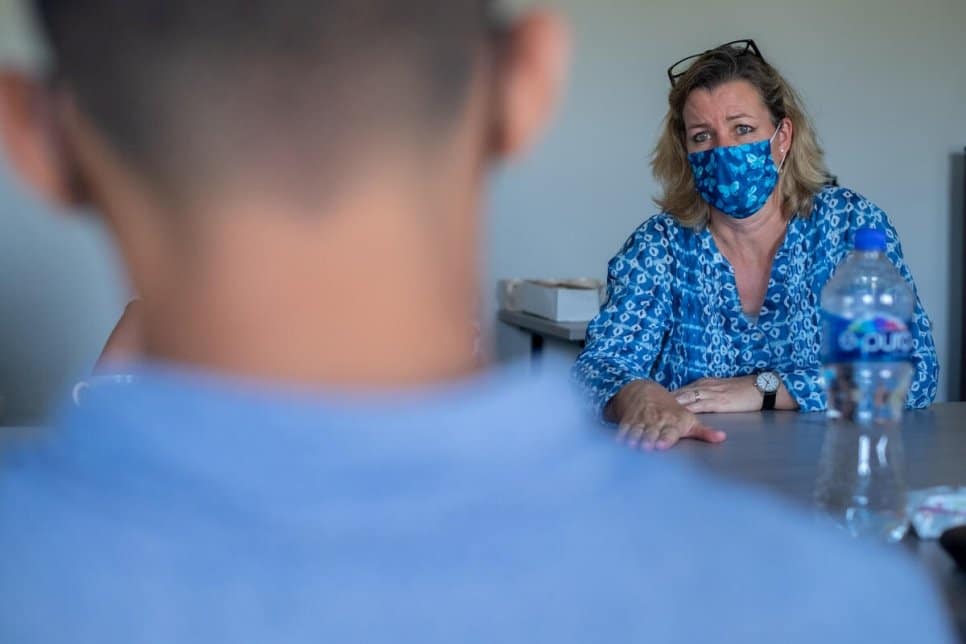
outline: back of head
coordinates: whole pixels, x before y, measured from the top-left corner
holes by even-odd
[[[273,0],[267,3],[248,0],[35,0],[51,45],[55,77],[64,80],[81,108],[127,161],[167,192],[187,196],[204,185],[212,173],[223,172],[239,162],[258,163],[290,179],[306,172],[317,182],[349,166],[354,159],[375,147],[434,140],[426,134],[444,127],[459,109],[487,30],[488,0],[322,0]]]
[[[477,218],[488,165],[525,149],[550,116],[566,62],[566,29],[552,12],[531,11],[506,24],[498,20],[493,0],[32,0],[50,44],[51,82],[40,86],[33,78],[0,85],[0,131],[21,174],[57,203],[91,202],[115,235],[134,287],[144,300],[142,334],[148,355],[267,377],[316,382],[399,382],[466,371],[472,361],[469,323],[476,305]],[[425,347],[402,347],[376,325],[382,319],[435,336],[430,360]],[[356,307],[352,319],[335,318],[320,301],[345,301],[363,291],[384,294]]]

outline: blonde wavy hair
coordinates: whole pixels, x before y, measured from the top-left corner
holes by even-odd
[[[688,158],[683,111],[688,98],[695,89],[712,90],[729,81],[745,80],[756,88],[770,114],[775,128],[787,117],[793,124],[793,141],[783,167],[777,188],[786,217],[811,215],[814,205],[814,199],[830,176],[824,162],[824,154],[810,120],[804,111],[800,97],[781,75],[770,65],[756,55],[741,53],[729,47],[720,47],[704,54],[674,83],[669,96],[669,108],[651,163],[654,175],[663,187],[663,195],[653,200],[664,212],[670,214],[683,226],[701,230],[710,220],[710,206],[697,192]]]

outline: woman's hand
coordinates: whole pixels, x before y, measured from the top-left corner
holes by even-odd
[[[609,403],[605,412],[607,418],[617,422],[619,426],[618,439],[635,448],[667,450],[683,438],[695,439],[713,443],[720,443],[726,439],[726,434],[706,426],[698,420],[695,414],[683,407],[667,389],[652,381],[639,380],[627,384]]]
[[[674,392],[674,396],[678,403],[695,414],[708,413],[725,413],[758,411],[762,410],[763,394],[755,387],[756,375],[726,379],[701,379]],[[782,384],[777,393],[775,408],[781,410],[797,410],[797,404]]]

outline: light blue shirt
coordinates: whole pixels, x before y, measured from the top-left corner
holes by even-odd
[[[0,467],[0,641],[6,643],[108,642],[554,642],[951,642],[945,618],[932,588],[905,557],[825,532],[773,499],[706,476],[669,455],[643,455],[615,445],[611,434],[582,418],[564,374],[535,382],[514,371],[500,371],[450,386],[403,393],[297,392],[155,367],[137,383],[88,392],[85,409],[72,411],[41,439],[4,450]]]
[[[744,315],[732,266],[718,249],[709,229],[694,230],[682,226],[668,214],[652,217],[635,232],[609,264],[609,299],[587,330],[587,346],[575,365],[575,374],[599,412],[629,381],[651,379],[673,391],[702,378],[731,378],[776,370],[802,412],[823,411],[828,404],[821,383],[821,348],[820,293],[839,264],[852,249],[855,232],[864,226],[886,231],[887,256],[913,287],[913,277],[904,261],[897,233],[884,212],[862,196],[844,188],[827,188],[815,197],[813,212],[807,217],[792,217],[783,242],[775,256],[764,302],[758,317]],[[914,371],[906,405],[915,409],[929,406],[937,395],[939,367],[930,321],[918,297],[912,323]]]

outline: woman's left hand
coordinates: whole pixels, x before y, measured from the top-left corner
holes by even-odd
[[[759,411],[762,407],[763,395],[755,386],[756,376],[752,375],[744,377],[725,379],[706,378],[694,382],[673,392],[677,402],[693,413],[718,413]]]

